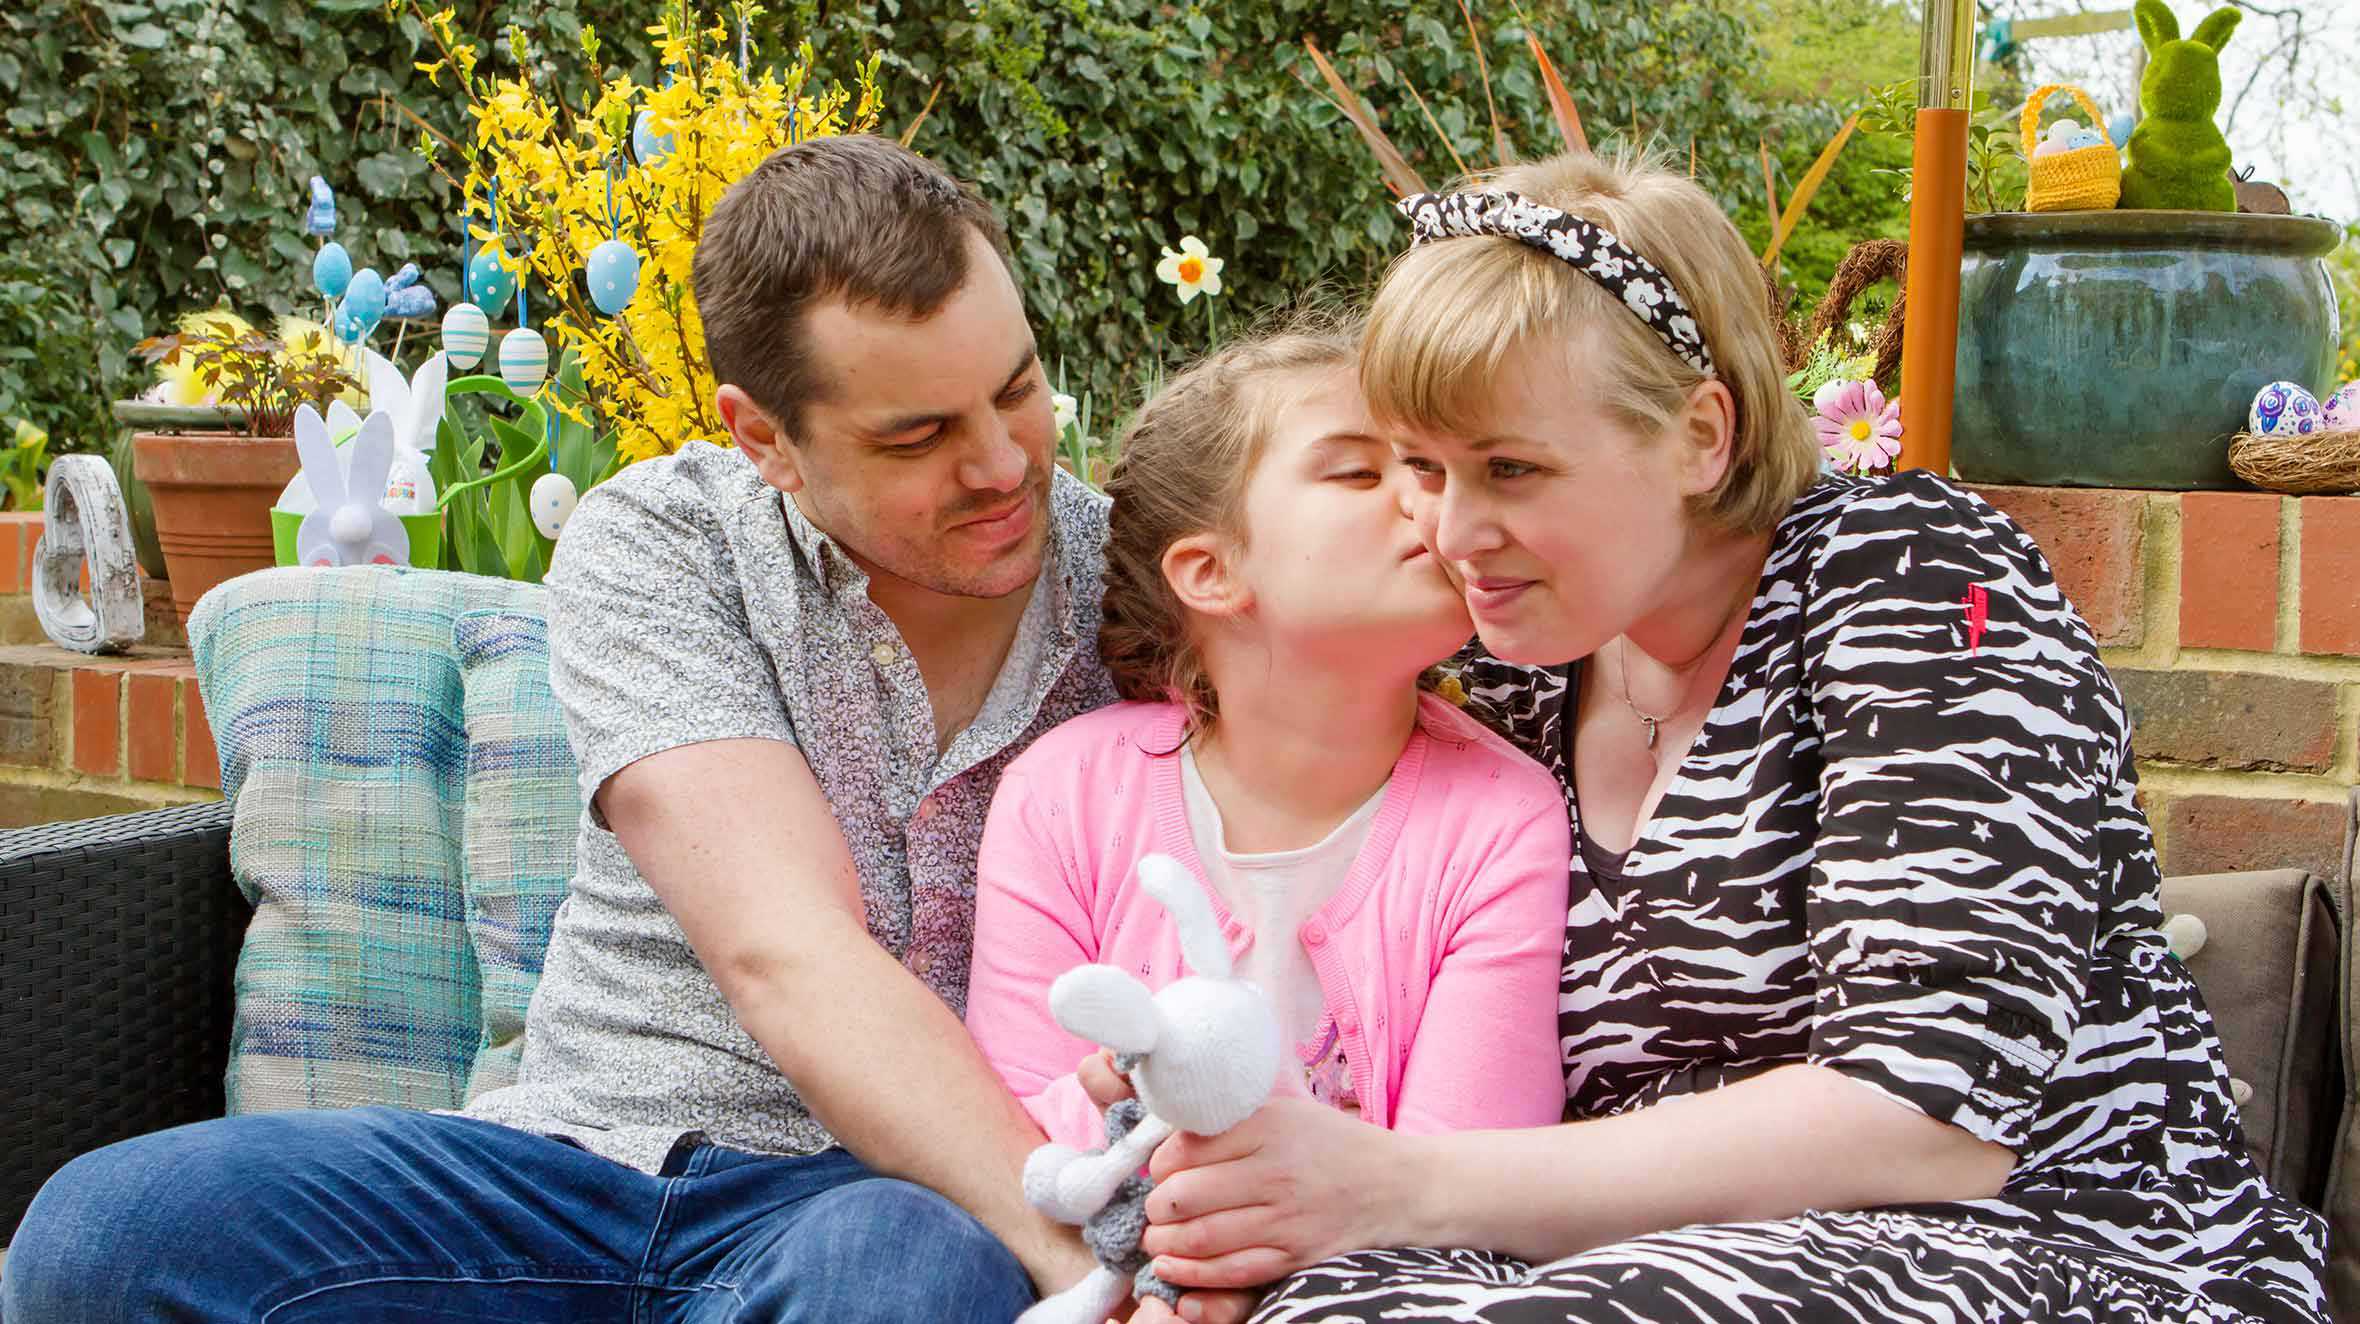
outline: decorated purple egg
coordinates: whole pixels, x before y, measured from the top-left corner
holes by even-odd
[[[2354,381],[2341,386],[2322,406],[2322,424],[2325,431],[2360,431],[2360,381]]]
[[[2320,403],[2308,390],[2293,382],[2277,381],[2263,388],[2255,397],[2249,414],[2248,431],[2255,436],[2285,438],[2308,436],[2321,430],[2322,414]]]

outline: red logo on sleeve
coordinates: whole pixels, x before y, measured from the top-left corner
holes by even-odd
[[[1963,601],[1967,638],[1970,654],[1978,653],[1980,642],[1987,628],[1989,612],[1987,591],[1982,585],[1970,585],[1967,590]]]

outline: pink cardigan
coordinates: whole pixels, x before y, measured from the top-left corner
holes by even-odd
[[[1556,1023],[1570,851],[1567,808],[1554,777],[1440,699],[1422,697],[1418,725],[1395,768],[1366,842],[1342,886],[1300,929],[1352,1068],[1365,1119],[1415,1133],[1532,1126],[1560,1121],[1566,1095]],[[1179,759],[1148,753],[1176,749],[1184,721],[1176,705],[1126,703],[1081,716],[1045,734],[1004,771],[979,847],[975,945],[966,1023],[983,1052],[1051,1140],[1086,1148],[1104,1144],[1103,1122],[1073,1072],[1094,1046],[1065,1032],[1050,1016],[1045,996],[1056,975],[1087,961],[1119,965],[1155,989],[1184,976],[1177,930],[1164,909],[1136,885],[1135,864],[1147,853],[1169,854],[1204,879],[1185,813]],[[1234,955],[1256,940],[1207,887]]]

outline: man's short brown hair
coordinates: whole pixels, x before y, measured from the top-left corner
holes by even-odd
[[[708,219],[692,259],[693,286],[716,385],[736,385],[797,440],[804,407],[824,392],[805,336],[804,315],[813,303],[833,298],[915,320],[937,312],[968,278],[968,231],[979,232],[1008,263],[1006,232],[988,203],[943,170],[889,139],[866,134],[814,138],[777,151],[725,192]]]

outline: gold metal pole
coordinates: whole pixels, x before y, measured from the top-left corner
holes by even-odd
[[[1960,260],[1962,255],[1967,135],[1974,57],[1974,9],[1972,0],[1925,0],[1914,142],[1906,320],[1902,366],[1903,447],[1899,466],[1949,473],[1955,384]]]

